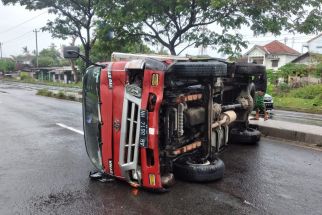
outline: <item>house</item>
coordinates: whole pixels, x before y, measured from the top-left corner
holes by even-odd
[[[293,63],[300,64],[311,65],[315,65],[322,61],[322,54],[315,53],[309,52],[307,52],[299,56],[290,62]]]
[[[250,63],[254,63],[261,64],[265,65],[267,69],[272,69],[276,70],[280,67],[290,62],[299,56],[301,56],[299,52],[276,40],[273,41],[263,46],[257,45],[253,46],[243,57],[247,57],[247,61]]]
[[[308,52],[313,53],[315,53],[322,54],[322,34],[320,34],[306,42],[303,46],[303,47],[308,49]]]
[[[51,81],[56,82],[69,83],[74,82],[74,77],[72,74],[72,68],[69,66],[64,66],[62,67],[40,67],[31,69],[35,72],[35,75],[36,79],[43,81]]]

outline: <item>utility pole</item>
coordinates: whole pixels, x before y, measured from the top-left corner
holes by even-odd
[[[37,33],[40,32],[36,29],[32,32],[35,32],[36,44],[36,65],[38,69],[38,42]]]
[[[0,59],[2,59],[2,44],[4,44],[0,42],[0,56],[1,58]]]

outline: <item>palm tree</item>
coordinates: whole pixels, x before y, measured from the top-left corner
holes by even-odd
[[[27,46],[23,47],[22,46],[23,54],[29,55],[30,54]]]

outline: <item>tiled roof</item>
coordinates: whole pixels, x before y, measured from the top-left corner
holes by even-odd
[[[269,54],[284,54],[295,55],[299,55],[301,54],[297,51],[280,42],[276,40],[273,41],[263,46],[260,48]]]

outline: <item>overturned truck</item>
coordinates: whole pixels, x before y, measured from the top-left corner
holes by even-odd
[[[248,117],[254,106],[255,87],[252,81],[254,77],[262,76],[266,82],[265,67],[254,64],[230,63],[215,59],[194,60],[185,58],[164,56],[138,55],[116,53],[112,56],[113,62],[101,63],[89,67],[83,79],[83,115],[85,142],[88,155],[91,161],[100,172],[126,181],[135,187],[141,187],[161,191],[165,190],[174,183],[175,178],[199,182],[216,180],[223,177],[225,167],[223,161],[218,157],[224,148],[231,142],[237,142],[251,144],[257,143],[260,139],[260,132],[248,126]],[[74,58],[80,55],[71,47],[65,47],[65,57]]]

